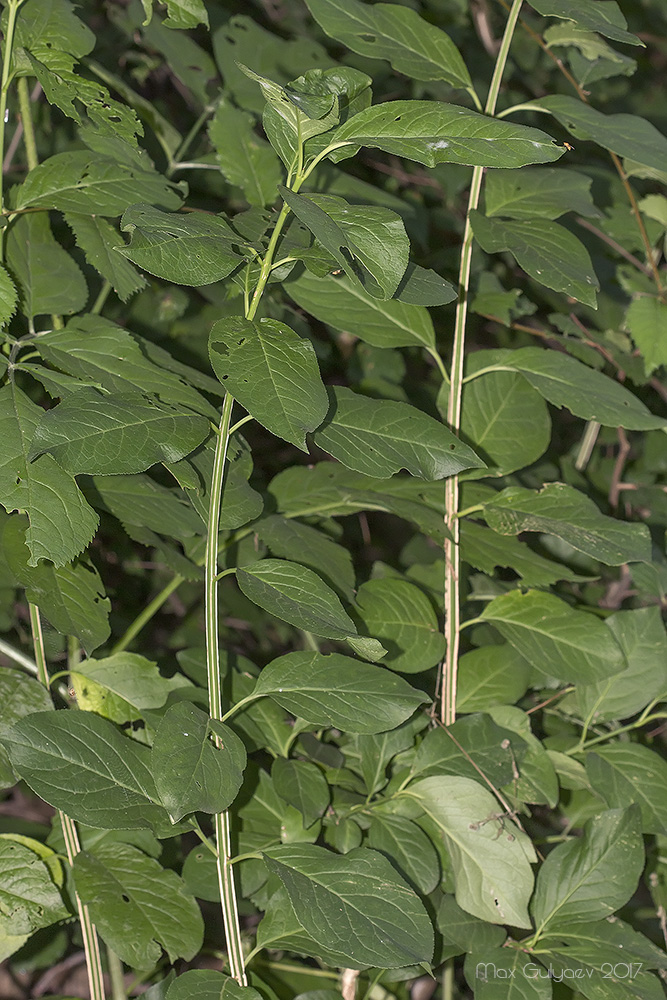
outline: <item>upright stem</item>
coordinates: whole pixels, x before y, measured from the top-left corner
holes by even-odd
[[[92,921],[87,907],[81,901],[79,895],[75,891],[75,899],[81,926],[91,1000],[105,1000],[105,992],[99,942],[95,926]],[[39,610],[35,604],[29,604],[29,611],[38,680],[49,690],[49,677]],[[70,817],[59,811],[58,815],[64,839],[68,860],[71,867],[80,849],[80,845],[76,825]],[[70,659],[73,653],[70,645]]]
[[[8,0],[8,11],[7,24],[4,41],[4,53],[0,83],[0,165],[4,160],[4,153],[7,107],[7,98],[9,89],[13,44],[18,10],[24,0]],[[4,209],[4,178],[0,169],[0,211]],[[4,258],[4,228],[0,232],[0,261]]]
[[[223,403],[217,440],[211,484],[207,534],[205,577],[207,666],[210,717],[219,720],[223,719],[218,634],[218,586],[217,571],[219,526],[226,457],[229,443],[232,411],[234,400],[228,392]],[[215,828],[217,844],[217,868],[231,976],[242,986],[247,986],[233,871],[229,812],[225,811],[215,815]]]
[[[445,585],[444,604],[446,653],[442,669],[440,719],[447,726],[455,721],[460,622],[460,529],[458,517],[459,495],[458,477],[454,476],[445,481],[445,526],[451,537],[446,538],[444,546],[445,566]],[[459,274],[459,291],[456,314],[447,417],[450,429],[456,434],[460,430],[465,349],[465,339],[473,242],[470,214],[478,206],[483,178],[484,168],[476,166],[473,171],[464,231]],[[484,109],[487,115],[494,115],[501,82],[514,32],[523,0],[514,0],[507,22]]]
[[[17,89],[19,100],[19,105],[23,127],[23,134],[26,157],[29,172],[38,165],[38,158],[35,135],[32,119],[31,110],[31,102],[28,87],[28,81],[26,77],[19,78]]]

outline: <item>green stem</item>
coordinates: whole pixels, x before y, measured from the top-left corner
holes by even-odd
[[[7,23],[4,40],[4,52],[2,68],[2,74],[0,78],[0,165],[4,160],[7,103],[8,90],[11,79],[10,75],[12,59],[12,54],[17,14],[23,0],[8,0],[8,10]],[[0,170],[0,211],[4,212],[4,180],[2,170]],[[5,228],[0,230],[0,261],[4,260],[4,236]]]
[[[172,579],[141,612],[130,625],[122,637],[111,649],[111,655],[124,651],[138,634],[159,610],[168,598],[184,581],[184,577],[176,574]]]
[[[30,95],[28,88],[28,81],[26,77],[21,77],[18,82],[18,91],[19,105],[23,127],[23,137],[28,168],[30,170],[34,169],[38,164],[38,159],[34,128],[32,120]]]
[[[219,536],[219,527],[226,456],[229,443],[232,411],[234,400],[228,392],[223,403],[219,431],[217,437],[210,493],[205,570],[206,579],[205,586],[207,666],[210,716],[217,720],[223,719],[218,636],[218,578],[217,571]],[[247,985],[233,870],[232,864],[230,818],[228,810],[215,815],[214,821],[218,855],[217,867],[223,917],[231,975],[241,987]]]
[[[105,992],[99,942],[95,926],[92,921],[87,907],[82,902],[77,892],[73,891],[81,926],[91,1000],[105,1000]],[[29,612],[38,680],[49,690],[49,677],[39,610],[37,606],[29,603]],[[59,811],[59,817],[69,863],[71,867],[80,849],[80,845],[76,825],[70,817]],[[68,655],[72,655],[71,646]]]
[[[107,947],[107,962],[111,984],[111,994],[112,1000],[127,1000],[127,993],[125,987],[123,965],[120,959],[113,950]]]
[[[36,663],[27,656],[16,649],[4,640],[0,639],[0,652],[24,668],[30,673],[36,675],[38,674],[38,669]]]
[[[272,234],[264,259],[257,284],[254,291],[253,296],[248,309],[246,318],[251,321],[256,313],[267,282],[270,275],[273,258],[281,232],[290,211],[289,206],[284,202],[282,207]]]
[[[582,752],[594,745],[610,740],[617,736],[641,727],[656,720],[667,718],[667,714],[663,713],[647,714],[649,710],[646,710],[639,719],[622,727],[617,728],[594,738],[580,743],[575,747],[565,751],[566,755],[574,755]],[[653,707],[654,702],[649,708]]]
[[[453,1000],[454,994],[454,961],[451,957],[445,963],[443,967],[442,978],[442,1000]]]
[[[105,279],[90,312],[94,315],[99,315],[101,312],[112,289],[111,283]]]
[[[440,685],[441,706],[440,719],[446,725],[452,725],[456,717],[457,671],[460,635],[460,523],[457,515],[459,504],[459,482],[457,476],[451,476],[445,482],[445,526],[451,536],[444,542],[445,570],[444,611],[446,650]],[[470,213],[478,206],[485,168],[477,166],[473,170],[463,240],[458,282],[459,294],[456,313],[453,352],[450,373],[450,389],[447,414],[448,426],[457,435],[460,429],[461,418],[465,340],[473,241]],[[503,74],[516,25],[523,0],[513,0],[494,70],[485,107],[486,115],[494,115]]]

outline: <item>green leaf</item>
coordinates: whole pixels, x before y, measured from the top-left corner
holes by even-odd
[[[83,309],[88,299],[88,288],[79,267],[66,251],[57,243],[52,234],[47,212],[36,212],[19,216],[11,225],[7,242],[7,265],[19,288],[21,310],[29,318],[44,314],[70,315]]]
[[[562,483],[550,483],[537,492],[519,487],[510,487],[500,492],[490,501],[484,504],[484,516],[491,527],[501,534],[518,534],[522,532],[541,532],[558,537],[579,551],[608,565],[618,566],[631,561],[651,561],[651,539],[646,526],[624,522],[601,514],[591,499],[572,487]]]
[[[548,586],[561,580],[582,581],[590,578],[575,573],[567,566],[545,558],[532,550],[526,543],[510,536],[500,536],[491,529],[475,522],[464,520],[461,525],[461,557],[465,562],[489,575],[493,575],[496,567],[509,568],[521,577],[522,585],[533,587]]]
[[[93,711],[115,722],[124,723],[140,716],[143,709],[155,709],[164,705],[171,691],[184,687],[187,682],[180,674],[168,679],[160,674],[156,664],[135,653],[122,652],[100,659],[90,658],[80,661],[70,673],[71,680],[79,706],[88,711]]]
[[[411,773],[422,777],[452,775],[477,780],[480,769],[497,787],[512,781],[517,765],[521,765],[527,750],[529,737],[497,724],[488,714],[479,713],[458,720],[446,730],[438,728],[428,732],[417,749]]]
[[[17,20],[15,44],[28,49],[45,62],[59,59],[64,52],[78,58],[88,55],[95,46],[95,35],[91,30],[77,15],[69,0],[48,0],[48,3],[40,3],[21,9]],[[5,11],[3,15],[3,23],[7,15]]]
[[[635,344],[642,354],[647,375],[651,374],[656,368],[667,364],[667,305],[657,298],[644,296],[634,300],[628,308],[625,319],[625,325],[630,333]]]
[[[150,969],[160,960],[163,947],[173,963],[179,958],[192,959],[200,950],[203,940],[204,924],[197,904],[178,875],[129,844],[102,843],[93,849],[80,852],[75,858],[73,870],[77,892],[89,911],[103,938],[123,962],[136,969]]]
[[[255,134],[253,116],[235,108],[223,95],[208,128],[208,135],[215,149],[217,161],[223,175],[228,182],[241,188],[249,204],[263,206],[272,204],[276,199],[277,187],[283,178],[279,161],[270,145]]]
[[[30,552],[29,566],[37,566],[40,560],[49,559],[58,569],[73,560],[91,540],[96,531],[99,519],[95,512],[88,504],[73,478],[48,454],[33,462],[29,461],[29,453],[43,411],[13,383],[0,389],[0,434],[4,443],[0,462],[0,493],[3,505],[8,512],[15,510],[25,512],[29,517],[25,540]]]
[[[515,948],[490,947],[479,949],[471,949],[465,960],[465,977],[477,1000],[552,1000],[552,987],[550,977],[545,973],[542,977],[540,966],[531,960],[533,956]]]
[[[20,719],[36,711],[47,711],[53,709],[53,703],[49,691],[36,680],[15,669],[0,667],[0,702],[3,708],[0,718],[0,743],[7,735],[12,725]],[[0,788],[11,787],[18,780],[11,766],[6,750],[0,745]]]
[[[100,275],[111,284],[121,301],[125,302],[146,284],[145,278],[139,274],[131,264],[114,251],[120,240],[119,235],[114,227],[104,219],[71,212],[66,214],[65,219],[75,235],[77,245],[84,253],[88,263],[97,270]]]
[[[567,930],[574,921],[585,921],[601,919],[623,906],[633,894],[644,865],[644,850],[641,835],[639,806],[633,805],[626,809],[611,809],[585,823],[583,835],[554,847],[539,871],[532,908],[534,918],[538,931],[556,934],[562,929]]]
[[[34,792],[55,808],[60,809],[76,821],[101,829],[152,829],[159,836],[169,836],[177,830],[171,825],[166,811],[160,804],[149,766],[150,752],[148,748],[121,734],[112,723],[89,712],[39,712],[19,721],[12,729],[8,746],[13,767]]]
[[[389,476],[403,469],[423,479],[434,480],[457,474],[465,469],[485,467],[483,463],[470,448],[453,435],[451,431],[420,410],[405,403],[367,398],[343,387],[335,387],[331,390],[332,406],[325,424],[313,435],[316,444],[350,469],[379,477]]]
[[[353,0],[306,0],[310,12],[326,33],[353,51],[367,57],[388,60],[396,71],[416,80],[442,80],[454,86],[472,91],[472,83],[463,59],[447,34],[419,16],[416,11],[393,4],[378,3],[371,5]]]
[[[363,146],[374,147],[432,167],[439,163],[454,163],[492,167],[514,168],[528,164],[555,161],[566,151],[541,130],[507,123],[458,106],[432,101],[389,101],[362,111],[337,129],[331,140],[337,142],[353,142]]]
[[[626,21],[617,2],[606,2],[601,5],[597,0],[535,0],[531,0],[530,5],[543,16],[551,16],[568,19],[583,27],[625,44],[640,45],[644,44],[636,36],[626,31]]]
[[[341,595],[349,601],[354,600],[355,574],[351,554],[343,545],[337,544],[325,533],[293,518],[285,518],[278,515],[271,515],[263,518],[253,526],[255,533],[267,546],[273,555],[280,558],[290,558],[315,570]]]
[[[36,930],[68,917],[69,913],[63,901],[59,888],[54,884],[53,873],[45,858],[29,847],[15,840],[0,838],[0,930],[15,936],[31,933]]]
[[[440,661],[445,651],[445,641],[438,628],[438,621],[430,601],[419,588],[404,580],[387,578],[368,581],[362,585],[357,594],[357,605],[367,631],[378,638],[388,651],[383,664],[401,672],[414,673],[430,669]]]
[[[664,427],[667,421],[652,415],[640,400],[619,383],[559,351],[527,347],[507,353],[502,363],[514,370],[520,371],[546,400],[559,407],[564,406],[577,416],[612,427],[622,426],[630,430],[647,430]]]
[[[157,204],[166,209],[178,209],[182,201],[180,194],[163,176],[153,170],[139,169],[132,163],[123,163],[88,150],[79,150],[55,154],[31,170],[23,183],[14,190],[15,208],[21,211],[29,207],[40,207],[62,211],[114,217],[121,216],[129,204],[139,201]]]
[[[285,948],[303,955],[311,956],[316,955],[321,961],[333,966],[346,966],[348,958],[346,951],[337,951],[334,942],[315,942],[298,920],[286,889],[282,885],[268,900],[263,917],[257,929],[257,946],[265,948]]]
[[[377,206],[349,205],[344,199],[329,195],[300,195],[280,185],[280,193],[293,212],[331,254],[352,281],[356,281],[376,292],[378,298],[389,299],[396,291],[408,265],[409,243],[402,218],[389,209]],[[366,272],[372,276],[370,281]]]
[[[268,868],[280,878],[288,893],[297,918],[316,942],[335,949],[348,956],[348,966],[358,968],[375,967],[384,968],[429,962],[433,953],[433,932],[429,918],[419,899],[398,875],[387,860],[377,852],[360,847],[342,856],[311,845],[287,845],[271,849],[263,854]]]
[[[130,233],[130,244],[115,249],[136,264],[152,274],[179,285],[204,285],[226,278],[244,259],[235,249],[240,240],[221,216],[198,213],[187,214],[165,213],[147,204],[136,204],[125,210],[121,222],[121,231]]]
[[[521,268],[539,283],[576,299],[596,309],[596,294],[599,284],[587,251],[582,243],[566,229],[557,223],[546,220],[524,219],[512,221],[487,218],[477,211],[470,214],[470,219],[476,239],[487,253],[510,251]]]
[[[350,733],[379,733],[396,727],[406,720],[426,698],[403,679],[379,666],[370,665],[336,653],[325,655],[314,652],[297,652],[284,655],[274,660],[263,669],[252,694],[252,698],[269,696],[289,712],[318,726],[334,726]]]
[[[204,0],[165,0],[167,7],[167,17],[163,23],[167,27],[175,29],[184,29],[195,28],[201,23],[208,27],[209,22]]]
[[[262,1000],[262,994],[250,987],[241,987],[233,980],[216,971],[210,970],[190,970],[180,975],[168,988],[166,1000]]]
[[[240,788],[246,763],[246,752],[242,741],[225,725],[210,718],[193,704],[183,701],[171,706],[162,718],[154,738],[151,754],[151,769],[160,800],[174,822],[191,812],[219,813],[228,808],[235,798]]]
[[[551,436],[551,422],[546,404],[537,392],[522,376],[512,372],[490,372],[474,379],[464,386],[462,410],[462,430],[465,440],[472,442],[477,452],[489,463],[489,469],[474,473],[474,477],[485,475],[503,476],[532,464],[547,450]],[[484,365],[484,359],[492,352],[478,351],[470,358],[469,368],[473,370]]]
[[[205,418],[197,414],[180,410],[165,403],[160,404],[134,393],[103,396],[92,390],[80,390],[44,414],[37,426],[29,456],[36,457],[49,452],[63,468],[74,475],[81,473],[100,475],[119,473],[139,473],[157,463],[178,461],[197,447],[208,434],[209,426]]]
[[[594,950],[605,959],[610,958],[613,966],[619,960],[641,963],[650,969],[663,968],[665,961],[664,952],[643,935],[637,932],[629,925],[616,917],[589,923],[574,923],[568,928],[561,928],[554,936],[567,946],[567,955],[583,958],[585,954]]]
[[[656,753],[643,746],[634,744],[599,746],[586,756],[586,770],[593,789],[599,794],[610,808],[622,808],[633,802],[640,806],[642,818],[642,831],[647,834],[667,834],[667,763]]]
[[[407,304],[430,307],[447,304],[458,297],[454,286],[432,270],[422,268],[409,261],[405,273],[393,297]]]
[[[56,567],[49,562],[43,561],[33,568],[30,564],[30,554],[25,542],[25,525],[21,519],[12,519],[5,529],[3,538],[5,555],[14,575],[26,589],[26,600],[37,605],[53,627],[63,635],[75,635],[89,654],[105,641],[110,633],[108,618],[111,605],[105,594],[104,586],[96,569],[89,563],[80,560],[61,567]]]
[[[330,638],[343,639],[357,634],[357,628],[343,607],[335,592],[312,570],[291,561],[278,559],[264,559],[237,568],[236,575],[240,589],[251,601],[277,617],[297,627]]]
[[[483,921],[464,911],[458,904],[453,895],[447,894],[442,896],[436,918],[436,925],[443,938],[443,945],[452,956],[487,948],[498,947],[502,945],[507,935],[503,928]]]
[[[540,168],[527,168],[518,170],[497,170],[490,172],[486,180],[484,192],[485,200],[485,213],[487,217],[504,216],[513,219],[533,219],[537,217],[554,220],[567,212],[576,212],[581,215],[594,217],[601,215],[591,198],[590,189],[593,180],[584,174],[568,169]]]
[[[16,309],[18,298],[18,294],[15,286],[9,274],[4,267],[0,267],[0,327],[9,322]]]
[[[320,321],[358,337],[365,342],[379,348],[388,348],[412,346],[435,348],[435,335],[430,315],[424,307],[406,304],[395,299],[379,300],[356,282],[344,276],[319,278],[307,271],[297,280],[288,282],[284,289],[296,303]]]
[[[645,119],[634,115],[622,114],[606,115],[576,98],[559,95],[540,99],[531,103],[548,111],[577,139],[592,140],[612,152],[648,167],[663,171],[667,152],[667,138]]]
[[[326,391],[322,383],[315,353],[310,341],[301,337],[283,323],[269,319],[254,322],[238,317],[229,317],[215,323],[210,333],[209,354],[214,371],[227,390],[265,427],[277,436],[289,441],[302,450],[307,451],[305,433],[318,427],[326,416],[328,405]]]
[[[183,539],[203,534],[205,529],[204,522],[179,491],[162,486],[147,475],[138,474],[133,476],[116,475],[110,476],[98,476],[94,478],[95,496],[96,505],[104,507],[125,525],[134,525],[152,530],[176,539]]]
[[[578,685],[575,694],[577,706],[582,717],[591,716],[593,722],[607,722],[612,720],[630,718],[655,698],[667,695],[667,638],[660,611],[656,606],[616,612],[605,620],[622,649],[629,665],[626,669],[594,685]]]
[[[496,704],[514,704],[523,696],[529,685],[531,671],[529,663],[525,660],[508,644],[501,645],[486,645],[464,654],[459,660],[456,701],[457,712],[465,713],[483,711]]]
[[[303,816],[305,825],[309,826],[322,816],[330,804],[330,793],[328,784],[322,772],[316,765],[306,761],[277,758],[272,765],[271,774],[276,792],[289,804],[300,811]]]
[[[367,837],[367,845],[385,855],[408,883],[414,885],[420,893],[427,895],[435,889],[440,880],[440,867],[437,853],[432,843],[420,827],[413,821],[398,815],[384,814],[376,810],[372,815]]]
[[[465,910],[490,923],[506,923],[518,927],[530,927],[527,905],[533,890],[533,875],[530,865],[537,860],[529,837],[501,812],[495,797],[478,783],[467,778],[451,776],[429,777],[410,785],[406,794],[415,799],[424,811],[442,831],[446,847],[452,860],[457,903]]]
[[[531,590],[525,593],[515,590],[496,598],[487,605],[481,615],[484,620],[493,624],[503,636],[533,667],[539,674],[565,681],[577,680],[583,683],[595,683],[623,670],[627,665],[622,650],[611,633],[600,619],[583,611],[576,610],[554,595]]]

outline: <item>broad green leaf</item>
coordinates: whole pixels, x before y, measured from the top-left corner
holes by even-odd
[[[197,111],[210,107],[209,85],[217,76],[214,60],[204,48],[196,42],[192,34],[180,30],[176,31],[169,30],[173,25],[156,18],[142,33],[142,46],[151,51],[155,50],[161,54],[165,64],[170,67],[170,71],[188,92],[184,97],[192,108],[197,107]],[[134,9],[130,8],[129,16],[133,19]],[[202,37],[201,29],[198,37]]]
[[[667,138],[645,119],[634,115],[622,114],[606,115],[576,98],[564,94],[540,99],[531,103],[550,112],[576,139],[591,140],[614,153],[651,168],[663,171],[667,154]]]
[[[559,168],[526,168],[518,170],[498,170],[490,172],[486,180],[484,192],[485,202],[485,213],[487,217],[503,216],[513,219],[533,219],[537,217],[553,220],[570,211],[586,216],[599,216],[599,211],[591,198],[590,189],[593,180],[584,174],[571,170]]]
[[[139,267],[150,273],[179,285],[204,285],[226,278],[244,259],[235,249],[240,240],[221,216],[200,213],[180,214],[163,212],[147,204],[136,204],[125,210],[121,222],[121,231],[130,233],[130,244],[115,248]]]
[[[463,59],[447,34],[422,18],[414,10],[394,4],[378,3],[372,5],[351,0],[306,0],[310,12],[326,33],[353,51],[367,57],[388,60],[396,71],[416,80],[442,80],[454,86],[472,91],[472,83]]]
[[[306,761],[279,758],[274,761],[271,772],[275,790],[284,800],[302,813],[305,825],[309,826],[322,816],[330,803],[330,794],[329,787],[323,773],[316,765]]]
[[[628,924],[616,917],[588,923],[574,923],[570,926],[559,929],[554,935],[559,941],[567,946],[567,954],[585,960],[584,956],[594,950],[601,958],[611,961],[612,965],[622,962],[642,963],[647,969],[657,969],[664,968],[665,962],[664,952],[645,936],[637,932]]]
[[[159,205],[166,209],[179,209],[182,199],[180,195],[157,171],[139,170],[131,163],[122,163],[86,149],[55,154],[30,171],[26,179],[14,192],[15,208],[20,211],[30,207],[40,207],[67,212],[82,213],[113,217],[121,216],[129,204],[140,201]]]
[[[320,376],[315,352],[309,340],[300,337],[285,324],[269,319],[254,322],[238,317],[230,317],[219,321],[212,327],[209,343],[209,354],[214,371],[224,386],[257,421],[277,436],[289,441],[302,450],[307,451],[305,433],[319,426],[327,415],[328,399]]]
[[[367,631],[379,639],[388,652],[383,664],[401,672],[414,673],[430,669],[440,661],[445,651],[445,641],[439,630],[437,618],[430,602],[422,590],[405,580],[387,578],[368,581],[362,585],[357,594],[357,605]]]
[[[95,35],[91,30],[76,14],[76,10],[68,0],[49,0],[27,7],[22,7],[17,20],[15,44],[28,49],[46,63],[50,59],[56,60],[65,52],[79,59],[89,54],[95,46]],[[3,25],[7,16],[6,11],[3,15]]]
[[[36,930],[68,917],[69,912],[65,905],[59,889],[53,879],[53,874],[45,858],[25,844],[11,839],[0,838],[0,930],[14,936],[31,933]]]
[[[81,473],[95,475],[139,473],[157,463],[178,461],[197,447],[209,433],[209,425],[205,418],[195,413],[180,410],[165,403],[159,404],[135,393],[102,395],[92,390],[83,390],[65,399],[43,415],[37,426],[31,448],[30,457],[36,457],[49,452],[64,469],[74,475]]]
[[[307,831],[303,824],[303,817],[299,811],[285,802],[276,792],[270,777],[265,770],[259,770],[259,783],[254,784],[251,798],[239,808],[239,813],[241,832],[239,843],[242,850],[258,851],[278,843],[304,842],[313,843],[320,833],[320,823],[315,823]],[[267,875],[263,872],[258,885],[263,885]],[[254,770],[251,764],[249,771],[251,776]]]
[[[497,787],[512,780],[516,767],[521,765],[529,744],[523,734],[519,734],[494,722],[489,714],[478,713],[458,720],[448,729],[439,728],[430,730],[419,745],[411,769],[412,775],[421,777],[451,775],[477,780],[480,769]]]
[[[76,856],[73,871],[77,892],[89,909],[92,918],[105,941],[124,962],[136,969],[150,969],[160,960],[163,947],[173,963],[177,958],[192,959],[200,949],[203,941],[204,925],[199,908],[179,876],[129,844],[102,843],[91,850],[84,850]]]
[[[208,27],[209,22],[204,0],[165,0],[167,7],[167,17],[163,23],[167,27],[175,29],[183,29],[196,28],[201,22]]]
[[[68,712],[38,712],[16,723],[11,731],[8,746],[13,767],[34,792],[55,808],[60,809],[76,821],[101,829],[153,829],[157,835],[170,836],[172,828],[166,811],[160,804],[149,766],[150,750],[120,732],[112,723],[89,712],[72,711]]]
[[[609,0],[602,3],[597,0],[535,0],[531,0],[530,5],[543,16],[552,16],[571,20],[585,28],[625,44],[640,45],[644,44],[635,36],[625,30],[627,26],[625,18],[618,4]]]
[[[464,911],[458,904],[453,895],[447,894],[442,896],[436,918],[436,926],[442,936],[444,946],[452,956],[485,948],[500,947],[507,936],[503,928],[481,920]]]
[[[178,490],[168,489],[146,475],[138,474],[133,476],[115,475],[94,477],[94,484],[96,505],[103,506],[123,523],[143,527],[174,538],[181,539],[203,534],[205,526],[201,518]]]
[[[200,393],[191,386],[196,385],[208,392],[217,384],[213,379],[201,383],[191,376],[192,370],[170,358],[169,353],[133,334],[107,319],[89,314],[70,320],[65,329],[55,329],[41,336],[37,341],[40,353],[45,360],[62,371],[100,384],[107,390],[125,393],[133,391],[152,396],[163,402],[195,411],[215,420],[217,412]]]
[[[632,964],[626,961],[622,953],[613,947],[599,947],[577,949],[577,955],[572,954],[570,948],[549,947],[549,942],[544,942],[544,951],[540,958],[544,968],[541,975],[548,976],[550,969],[554,980],[575,984],[580,991],[579,995],[590,1000],[631,1000],[663,1000],[664,990],[659,980],[643,968],[643,963]]]
[[[539,283],[576,299],[596,309],[596,294],[599,284],[587,251],[582,243],[566,229],[557,223],[542,219],[524,219],[513,221],[486,218],[481,212],[473,211],[470,218],[475,237],[487,254],[510,250],[521,268]]]
[[[627,665],[622,649],[601,620],[591,614],[573,608],[555,595],[532,590],[525,593],[515,590],[491,600],[480,616],[495,626],[504,638],[541,674],[548,678],[586,683],[595,683],[623,670]]]
[[[541,532],[557,536],[579,551],[608,565],[618,566],[631,561],[651,561],[651,538],[645,525],[632,524],[601,514],[592,500],[583,493],[563,483],[549,483],[537,492],[519,487],[508,487],[484,505],[484,516],[491,527],[500,534],[518,534],[522,532]]]
[[[644,865],[644,849],[641,836],[640,811],[635,804],[626,809],[611,809],[585,823],[583,835],[554,847],[539,871],[532,908],[533,916],[538,930],[556,935],[560,929],[568,929],[574,921],[587,921],[601,919],[623,906],[633,894]]]
[[[234,980],[216,971],[214,970],[188,970],[169,985],[166,996],[166,1000],[262,1000],[262,995],[252,987],[242,987]]]
[[[431,841],[419,826],[411,820],[398,815],[385,814],[375,810],[372,815],[367,837],[367,843],[369,847],[384,854],[401,875],[421,893],[427,895],[435,889],[440,880],[440,867],[437,853]]]
[[[343,639],[357,634],[357,628],[343,607],[335,592],[312,570],[291,561],[279,559],[263,559],[237,568],[236,575],[240,589],[251,601],[282,620],[297,627],[330,638]]]
[[[428,480],[438,480],[458,473],[466,469],[485,467],[483,463],[470,448],[453,435],[451,431],[420,410],[407,404],[388,400],[377,400],[357,394],[348,388],[334,387],[331,391],[332,407],[325,423],[314,435],[315,443],[348,468],[370,475],[384,478],[404,468],[413,475]]]
[[[14,314],[18,300],[18,294],[15,286],[9,274],[4,267],[0,267],[0,327],[9,322],[9,321]]]
[[[435,348],[435,335],[430,315],[424,307],[411,305],[395,300],[379,300],[357,283],[344,276],[319,278],[307,271],[297,280],[286,283],[285,290],[299,305],[320,321],[358,337],[365,342],[379,348],[422,346],[428,349]]]
[[[3,549],[12,572],[26,590],[26,599],[39,607],[43,615],[57,631],[64,635],[76,636],[88,655],[109,638],[110,630],[108,620],[111,604],[105,594],[104,586],[96,569],[90,563],[80,560],[58,568],[46,560],[33,568],[30,564],[30,554],[25,541],[25,522],[20,518],[11,520],[5,529],[3,537]]]
[[[272,204],[276,199],[278,185],[283,178],[279,161],[269,144],[256,135],[252,116],[236,108],[223,96],[208,127],[208,135],[215,149],[217,161],[223,175],[228,182],[241,188],[249,204],[263,206]]]
[[[377,292],[377,298],[390,299],[396,291],[408,265],[409,243],[402,218],[390,210],[377,206],[349,205],[344,199],[329,195],[300,195],[282,186],[278,188],[285,201],[300,220],[333,257],[349,278]]]
[[[488,463],[490,469],[472,473],[475,478],[482,475],[503,476],[529,465],[541,457],[548,447],[551,435],[551,423],[547,407],[537,391],[515,372],[489,372],[474,379],[464,386],[462,410],[462,430],[464,437]],[[479,366],[483,365],[481,356],[492,352],[479,351],[473,357],[480,355]]]
[[[582,717],[590,716],[594,722],[607,722],[612,720],[629,718],[655,698],[667,695],[667,638],[660,610],[655,606],[617,612],[606,619],[606,623],[617,640],[629,664],[626,669],[593,685],[577,685],[575,696],[579,712]]]
[[[455,287],[431,269],[422,268],[409,261],[404,275],[400,282],[394,295],[395,299],[410,305],[424,306],[429,307],[447,304],[455,299],[457,295]]]
[[[53,710],[53,703],[49,691],[39,682],[16,669],[0,667],[0,702],[3,706],[0,718],[0,744],[13,724],[25,716],[37,711]],[[18,780],[12,768],[5,747],[0,745],[0,788],[11,787]]]
[[[337,941],[314,941],[298,919],[286,889],[282,885],[269,899],[262,919],[257,929],[257,946],[270,949],[283,948],[307,956],[314,956],[331,966],[345,967],[348,962],[348,955],[343,943],[340,950],[336,949]]]
[[[433,932],[429,918],[421,902],[381,854],[361,847],[342,856],[311,845],[291,845],[271,849],[264,854],[268,868],[280,878],[288,893],[298,919],[314,940],[348,955],[349,966],[364,968],[370,966],[384,968],[429,962],[433,953]]]
[[[633,801],[640,806],[642,818],[642,831],[647,834],[667,835],[667,764],[656,752],[637,744],[617,744],[597,747],[586,756],[586,770],[593,789],[598,793],[610,808],[623,808]]]
[[[552,985],[549,977],[529,953],[512,947],[489,947],[480,949],[471,949],[465,960],[465,977],[477,1000],[552,1000]]]
[[[545,558],[533,550],[525,543],[512,536],[500,536],[490,528],[472,521],[464,520],[461,525],[461,558],[470,565],[489,575],[493,575],[497,567],[512,569],[521,579],[523,586],[538,587],[548,586],[561,580],[582,581],[590,578],[576,573],[567,566]]]
[[[625,319],[625,326],[629,331],[636,346],[641,352],[644,362],[647,375],[651,374],[657,368],[667,364],[667,305],[659,299],[647,296],[642,296],[631,303],[627,311]]]
[[[191,812],[219,813],[228,808],[235,798],[241,785],[246,761],[246,752],[243,743],[228,727],[210,718],[193,704],[183,701],[171,706],[162,718],[155,735],[151,753],[151,769],[159,797],[174,822]]]
[[[165,704],[171,691],[184,687],[187,683],[180,674],[168,679],[160,674],[156,664],[136,653],[120,652],[101,659],[90,658],[80,661],[70,675],[79,706],[89,711],[94,711],[115,722],[124,723],[134,717],[140,717],[142,710],[158,708]]]
[[[396,755],[414,746],[415,737],[428,723],[424,717],[416,715],[404,724],[391,731],[380,734],[362,735],[357,736],[354,741],[354,766],[362,776],[368,793],[372,795],[386,784],[387,779],[386,770],[387,766]],[[352,754],[351,748],[346,748],[346,753],[350,758]]]
[[[18,286],[21,310],[29,318],[44,314],[70,315],[83,309],[88,299],[88,289],[83,275],[75,262],[53,237],[46,211],[21,215],[12,222],[7,240],[7,266]]]
[[[83,252],[89,264],[95,268],[102,277],[110,283],[120,299],[124,302],[146,285],[145,278],[139,274],[130,262],[114,251],[120,241],[119,235],[114,227],[103,218],[68,212],[65,217],[67,223],[73,231],[77,245]]]
[[[528,688],[530,679],[530,664],[525,660],[508,644],[501,645],[486,645],[464,654],[459,660],[456,700],[457,713],[467,713],[483,711],[496,704],[514,704],[521,698]]]
[[[274,556],[299,562],[317,571],[337,592],[350,601],[354,599],[355,573],[350,552],[342,545],[335,543],[327,534],[293,518],[285,518],[278,515],[271,515],[263,518],[253,526],[255,532]]]
[[[251,698],[269,696],[289,712],[318,726],[334,726],[350,733],[377,733],[392,729],[404,722],[427,698],[403,679],[381,667],[369,664],[335,653],[325,655],[315,652],[294,652],[275,659],[262,670]]]
[[[96,531],[99,520],[97,515],[86,501],[72,476],[49,455],[45,455],[32,462],[28,458],[43,411],[13,383],[0,389],[0,433],[3,443],[2,454],[0,458],[0,497],[7,512],[16,510],[27,513],[28,523],[25,540],[30,552],[29,566],[37,566],[40,560],[48,559],[58,568],[70,562],[88,545]]]
[[[458,106],[432,101],[389,101],[363,111],[338,128],[331,138],[336,142],[352,142],[362,146],[373,147],[431,166],[446,162],[480,166],[514,168],[528,164],[555,161],[566,149],[558,146],[555,140],[540,130],[510,124]]]
[[[593,420],[610,427],[622,426],[630,430],[647,430],[665,427],[667,422],[663,419],[652,415],[640,400],[619,383],[562,352],[528,347],[513,351],[505,356],[502,363],[514,370],[520,371],[547,401],[558,407],[566,407],[575,415],[587,420]]]
[[[533,874],[530,865],[537,860],[531,841],[502,811],[495,797],[477,782],[464,777],[438,776],[423,779],[411,785],[406,793],[413,798],[442,831],[452,862],[457,902],[463,909],[491,923],[510,924],[517,927],[530,927],[527,905],[533,890]]]

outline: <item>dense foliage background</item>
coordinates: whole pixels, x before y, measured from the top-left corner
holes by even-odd
[[[425,1000],[429,998],[651,1000],[662,997],[667,935],[666,595],[667,203],[667,8],[662,0],[421,0],[379,5],[352,0],[167,1],[3,0],[2,140],[0,504],[0,996],[56,995],[245,1000]]]

